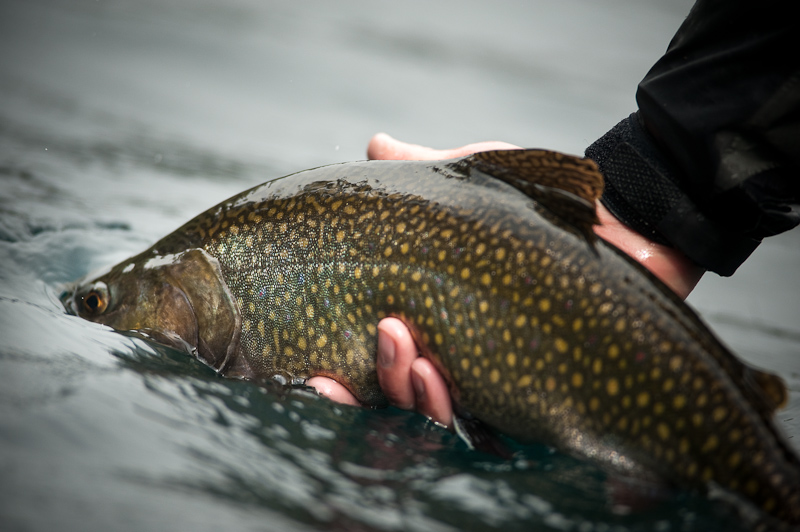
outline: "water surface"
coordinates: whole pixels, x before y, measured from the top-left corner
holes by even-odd
[[[148,530],[422,530],[729,531],[740,526],[728,507],[689,493],[632,513],[619,512],[607,498],[608,481],[598,469],[540,446],[521,446],[511,462],[472,452],[454,437],[415,414],[392,409],[372,411],[334,405],[305,390],[285,391],[222,379],[186,356],[63,314],[57,298],[60,285],[136,253],[199,212],[233,194],[270,178],[318,165],[363,158],[367,139],[381,129],[411,141],[445,148],[488,138],[577,153],[634,109],[634,86],[664,49],[689,7],[688,1],[628,1],[268,2],[252,0],[29,1],[5,0],[0,7],[0,519],[4,530],[63,531]],[[791,403],[777,418],[796,449],[800,446],[800,307],[795,276],[800,262],[800,235],[797,231],[768,241],[732,279],[705,278],[689,300],[727,343],[750,362],[779,373],[790,387]]]

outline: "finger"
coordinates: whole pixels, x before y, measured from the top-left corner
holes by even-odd
[[[417,358],[411,365],[411,377],[416,397],[417,410],[422,414],[447,427],[452,426],[453,415],[450,394],[443,378],[427,358]]]
[[[475,143],[453,149],[440,150],[399,141],[384,133],[378,133],[368,142],[367,157],[372,160],[437,160],[454,158],[464,156],[481,151],[508,149],[520,149],[519,147],[508,143],[497,141],[491,141]]]
[[[353,395],[349,390],[339,383],[327,377],[313,377],[305,382],[306,384],[316,389],[319,394],[328,398],[335,402],[352,405],[360,405],[359,401]]]
[[[410,332],[403,322],[395,318],[385,318],[378,324],[378,352],[377,367],[378,379],[382,390],[391,404],[404,409],[415,409],[415,395],[411,378],[410,370],[412,363],[418,358],[418,351]]]

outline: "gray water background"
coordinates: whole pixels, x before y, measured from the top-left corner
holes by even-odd
[[[454,437],[415,414],[392,409],[373,411],[337,406],[303,390],[288,392],[220,379],[188,357],[65,315],[56,299],[61,284],[138,252],[194,215],[237,192],[273,177],[324,164],[362,159],[369,136],[383,130],[405,140],[443,148],[489,139],[578,153],[635,108],[634,86],[664,49],[691,5],[687,0],[561,0],[462,2],[187,0],[0,0],[0,529],[17,531],[194,530],[551,530],[602,531],[737,530],[740,526],[728,507],[686,492],[650,509],[619,513],[607,500],[605,475],[592,467],[539,446],[518,446],[515,460],[505,461],[470,451]],[[800,301],[796,276],[800,262],[800,232],[795,231],[767,241],[732,279],[707,275],[688,300],[738,355],[785,378],[791,402],[777,417],[795,449],[800,446]]]

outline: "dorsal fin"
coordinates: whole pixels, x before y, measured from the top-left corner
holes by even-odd
[[[461,164],[475,169],[508,183],[535,200],[558,218],[554,222],[559,222],[581,235],[592,245],[596,239],[592,226],[600,223],[596,214],[595,202],[602,194],[604,183],[603,178],[593,161],[553,151],[536,149],[502,150],[478,152],[462,160]]]
[[[527,193],[526,183],[565,191],[592,204],[603,194],[604,181],[594,161],[554,151],[537,149],[526,149],[524,150],[501,150],[478,152],[471,156],[477,168],[486,173],[508,182]],[[507,181],[507,176],[519,181],[515,183]]]

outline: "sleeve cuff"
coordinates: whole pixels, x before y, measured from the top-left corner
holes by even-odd
[[[587,148],[586,155],[597,163],[605,178],[605,189],[601,200],[611,213],[627,226],[654,242],[669,245],[681,251],[699,266],[725,276],[732,275],[738,267],[759,245],[760,241],[727,230],[704,215],[682,188],[678,176],[650,136],[639,123],[638,114],[634,113],[619,123],[609,132]]]

